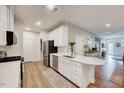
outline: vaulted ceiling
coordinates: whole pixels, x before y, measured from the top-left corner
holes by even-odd
[[[24,27],[28,26],[30,27],[32,31],[41,31],[42,29],[45,30],[49,30],[53,28],[56,25],[60,24],[64,22],[68,22],[76,25],[80,27],[88,30],[91,32],[105,36],[107,35],[111,35],[124,34],[124,6],[111,5],[107,6],[97,5],[98,6],[92,5],[57,5],[58,11],[54,12],[52,12],[46,9],[45,5],[16,5],[15,7],[14,5],[15,12],[16,24],[21,24],[23,28]],[[41,26],[37,26],[35,25],[36,21],[41,21],[42,23],[42,25]],[[112,25],[108,28],[106,26],[107,22],[108,23]]]

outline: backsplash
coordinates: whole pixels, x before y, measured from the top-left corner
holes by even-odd
[[[6,51],[2,50],[0,50],[0,59],[6,57],[7,55]]]
[[[68,48],[66,47],[58,47],[58,53],[67,54],[68,54]]]
[[[8,52],[11,47],[12,46],[6,46],[2,47],[1,45],[0,50],[5,51],[6,51],[6,52],[8,56]]]

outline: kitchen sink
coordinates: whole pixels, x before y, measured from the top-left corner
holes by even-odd
[[[65,55],[62,56],[69,58],[75,58],[73,56]]]

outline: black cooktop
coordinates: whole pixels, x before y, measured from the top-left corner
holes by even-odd
[[[10,56],[12,57],[7,57],[0,59],[0,63],[5,62],[18,61],[19,60],[23,61],[23,57],[19,56]]]

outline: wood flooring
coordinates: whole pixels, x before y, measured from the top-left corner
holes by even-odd
[[[43,63],[39,62],[27,62],[29,63],[24,63],[24,75],[23,88],[76,88],[76,86],[75,86],[71,83],[56,72],[52,69],[50,68],[48,68],[41,64]]]
[[[108,63],[102,66],[96,66],[95,73],[95,78],[96,82],[93,84],[91,84],[87,87],[92,88],[124,88],[124,66],[122,61],[118,61],[111,59],[111,56],[107,56],[109,57],[106,59],[107,62]]]
[[[24,74],[23,87],[26,88],[76,88],[76,86],[75,86],[70,82],[64,78],[52,69],[50,68],[45,67],[41,62],[31,62],[27,63],[24,63]],[[86,87],[89,88],[124,88],[124,69],[123,62],[116,61],[111,59],[107,59],[108,63],[102,66],[96,66],[95,71],[95,78],[96,82],[94,84],[90,84]]]

